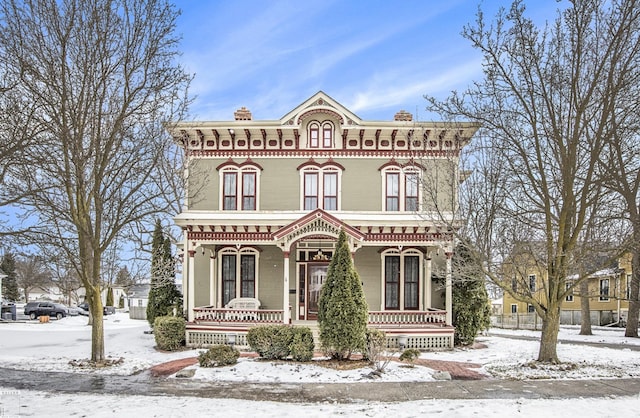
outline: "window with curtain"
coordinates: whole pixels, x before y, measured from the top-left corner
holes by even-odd
[[[419,307],[419,256],[404,256],[404,309],[418,309]]]
[[[400,289],[400,256],[385,256],[385,308],[390,310],[399,309],[400,305],[400,297],[399,293]]]

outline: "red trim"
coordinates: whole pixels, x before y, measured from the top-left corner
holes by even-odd
[[[248,157],[245,161],[241,163],[237,163],[230,157],[228,160],[222,163],[216,167],[216,170],[219,171],[224,168],[231,166],[232,167],[239,168],[243,168],[248,166],[250,167],[254,167],[262,171],[263,170],[262,166],[252,161],[250,157]]]
[[[346,146],[353,149],[295,149],[293,145],[289,146],[281,145],[277,148],[262,150],[256,149],[250,150],[246,149],[202,150],[189,150],[189,157],[218,157],[216,158],[232,157],[239,158],[251,156],[258,158],[271,157],[301,157],[299,158],[318,156],[324,157],[329,155],[335,158],[370,157],[385,158],[410,158],[418,156],[423,158],[430,157],[459,157],[459,151],[448,151],[435,149],[422,151],[423,150],[405,149],[365,150],[353,147]]]
[[[378,170],[381,171],[390,167],[405,168],[409,167],[410,168],[414,167],[419,168],[423,170],[425,170],[425,166],[419,163],[415,162],[412,157],[408,162],[402,164],[397,162],[394,157],[390,161],[380,166]]]
[[[309,219],[315,219],[315,216],[308,216],[323,209],[316,209],[316,210],[291,224],[280,229],[274,234],[267,232],[241,232],[221,231],[217,232],[211,231],[187,231],[187,239],[194,241],[227,241],[233,243],[241,241],[248,242],[272,242],[276,239],[282,238],[290,232],[298,225],[298,228],[304,226]],[[425,245],[451,239],[451,235],[442,233],[369,233],[365,234],[354,228],[339,221],[335,222],[331,221],[331,224],[344,227],[347,233],[359,241],[363,241],[369,243],[400,242],[404,245]]]
[[[344,124],[344,119],[341,115],[334,111],[329,109],[323,108],[315,108],[308,111],[302,113],[298,116],[297,120],[297,124],[300,124],[302,120],[317,114],[326,114],[331,115],[339,120],[341,124]]]
[[[329,160],[323,163],[318,163],[311,157],[308,161],[301,164],[296,168],[298,171],[305,168],[314,167],[320,169],[328,167],[334,167],[339,169],[345,172],[345,168],[341,164],[337,163],[330,158]]]

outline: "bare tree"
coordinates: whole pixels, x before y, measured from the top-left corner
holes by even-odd
[[[602,173],[599,162],[605,141],[613,135],[612,117],[617,111],[616,98],[627,85],[623,52],[637,48],[637,30],[640,8],[637,1],[574,0],[566,10],[559,12],[556,21],[539,29],[526,15],[523,2],[517,0],[508,11],[501,9],[492,22],[487,22],[480,9],[475,24],[464,27],[463,34],[483,55],[484,80],[475,83],[463,94],[454,93],[444,102],[429,97],[430,109],[452,119],[463,118],[479,122],[484,126],[475,149],[475,177],[465,187],[473,201],[465,205],[467,209],[479,208],[463,232],[481,251],[487,274],[507,292],[533,306],[543,322],[538,361],[558,362],[557,341],[562,303],[568,294],[592,273],[582,267],[591,250],[614,259],[620,254],[621,248],[598,248],[586,232],[590,223],[601,229],[606,222],[598,211],[602,198]],[[501,267],[517,243],[533,243],[538,250],[533,256],[543,272],[543,298],[515,292],[510,277],[501,276]],[[567,282],[568,275],[582,272],[577,279]]]
[[[101,296],[102,284],[101,270],[103,256],[116,240],[125,241],[145,230],[144,223],[176,204],[174,190],[165,187],[166,176],[173,174],[175,168],[166,164],[177,150],[162,123],[182,119],[188,101],[186,93],[191,77],[177,64],[179,39],[174,33],[178,12],[168,2],[161,0],[23,0],[8,0],[0,4],[0,62],[22,103],[22,107],[33,113],[24,129],[37,140],[24,152],[23,162],[7,169],[4,194],[23,196],[21,203],[30,210],[27,214],[36,220],[29,242],[53,246],[63,251],[85,288],[93,319],[91,361],[105,362]]]
[[[78,303],[78,290],[83,286],[77,275],[75,270],[71,266],[69,262],[59,261],[52,263],[52,283],[59,288],[65,299],[65,303],[70,306]]]
[[[48,268],[42,257],[31,255],[23,255],[18,258],[16,262],[16,274],[19,287],[23,289],[26,303],[29,301],[29,294],[32,289],[37,288],[47,289],[53,284],[52,279],[52,273]]]
[[[632,276],[629,291],[629,306],[625,337],[638,337],[638,331],[640,308],[640,203],[638,199],[640,195],[640,120],[638,116],[640,112],[640,53],[640,45],[636,45],[636,49],[626,51],[626,70],[629,75],[625,91],[629,94],[624,97],[619,97],[617,101],[620,109],[612,123],[614,127],[614,134],[607,141],[602,161],[602,167],[607,176],[605,183],[607,187],[618,195],[625,209],[624,216],[631,226],[632,230],[628,237],[628,249],[631,253]],[[638,28],[628,28],[634,32],[638,37]]]

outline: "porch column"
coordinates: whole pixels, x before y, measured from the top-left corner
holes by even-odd
[[[214,251],[210,251],[210,260],[209,264],[210,278],[210,302],[209,300],[211,306],[218,307],[216,294],[217,289],[216,270],[216,260]]]
[[[188,288],[188,307],[187,311],[188,321],[191,322],[194,320],[194,312],[193,310],[195,306],[194,304],[195,294],[195,250],[188,250]]]
[[[449,251],[445,253],[446,257],[446,295],[445,299],[446,309],[446,325],[451,327],[452,323],[452,260],[453,252]]]
[[[290,321],[289,310],[289,250],[284,252],[283,279],[283,323],[288,325]]]
[[[432,262],[431,253],[429,252],[426,259],[425,283],[425,296],[424,306],[425,310],[431,309],[432,305]]]

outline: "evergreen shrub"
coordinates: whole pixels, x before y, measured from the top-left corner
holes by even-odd
[[[186,323],[183,318],[170,316],[164,316],[160,317],[156,317],[153,328],[156,344],[159,349],[169,351],[177,351],[185,345],[186,329]]]
[[[307,327],[291,327],[292,336],[292,340],[289,346],[292,359],[296,361],[303,362],[312,361],[315,346],[312,331]]]
[[[287,325],[269,325],[250,328],[247,334],[247,341],[252,351],[255,351],[262,358],[269,360],[281,360],[286,359],[291,356],[295,361],[309,361],[313,356],[314,343],[312,333],[310,329],[306,327],[294,327]]]
[[[318,306],[319,335],[322,348],[325,353],[334,359],[341,360],[348,360],[353,352],[359,352],[364,353],[366,349],[366,331],[368,316],[368,308],[363,292],[361,280],[354,267],[345,231],[342,229],[339,234],[335,252],[328,267],[326,278],[322,286]]]
[[[210,368],[211,367],[218,367],[236,364],[240,354],[238,350],[230,346],[224,345],[216,345],[205,351],[201,352],[198,356],[198,360],[200,367]]]
[[[421,353],[418,349],[412,348],[408,348],[410,349],[407,349],[400,355],[399,360],[405,362],[409,363],[409,367],[414,367],[414,364],[415,360],[419,358]]]

